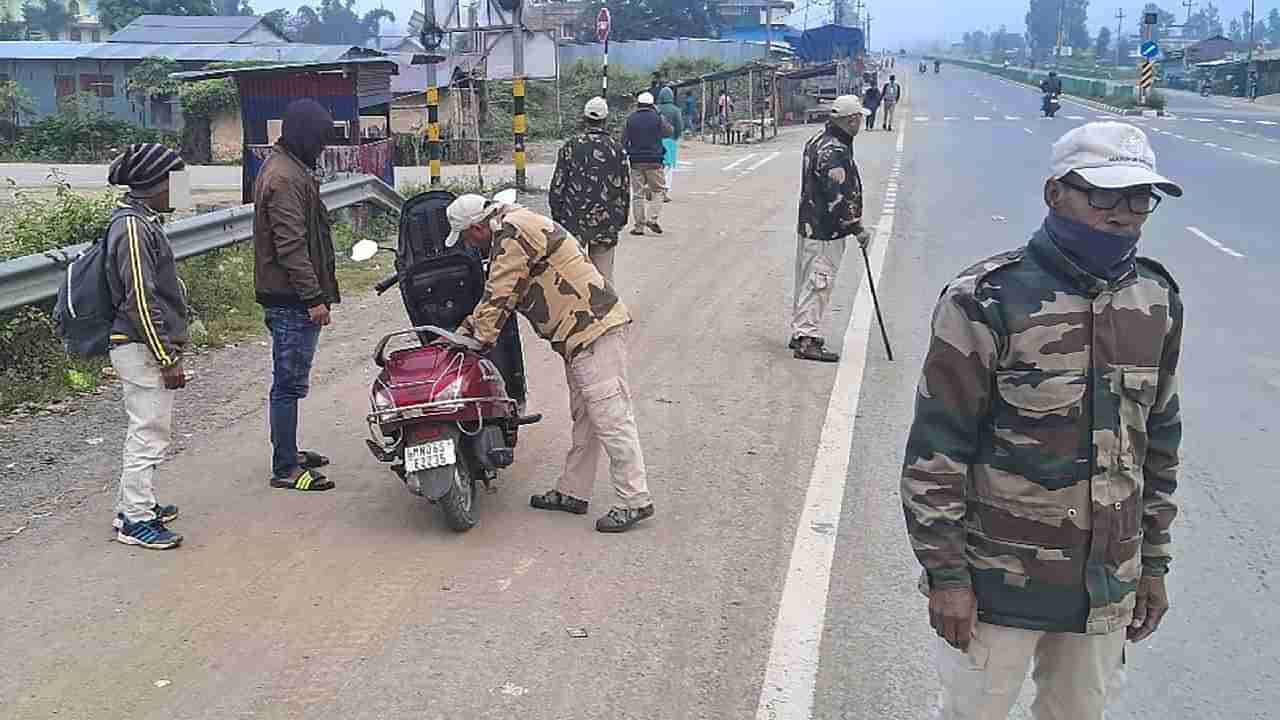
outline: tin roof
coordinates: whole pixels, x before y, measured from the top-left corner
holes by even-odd
[[[67,41],[7,41],[0,43],[0,59],[11,60],[74,60],[80,57],[91,48],[97,47],[98,44]]]
[[[151,58],[163,58],[189,63],[264,61],[289,64],[296,63],[336,62],[351,57],[381,56],[378,52],[364,48],[342,45],[280,44],[203,44],[99,43],[34,41],[30,42],[0,42],[0,60],[52,61],[61,60],[68,61],[80,59],[96,61],[135,61]]]
[[[193,81],[294,71],[303,72],[320,72],[332,70],[340,70],[355,65],[368,65],[384,67],[392,75],[397,74],[397,63],[393,59],[386,57],[359,57],[329,62],[291,63],[208,71],[198,71],[174,73],[170,76],[176,80]]]
[[[264,22],[264,18],[253,16],[186,16],[142,15],[106,39],[112,43],[139,43],[178,44],[201,43],[235,43]],[[268,26],[273,34],[278,33]]]

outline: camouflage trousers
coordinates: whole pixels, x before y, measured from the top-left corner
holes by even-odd
[[[652,503],[647,484],[647,475],[628,380],[628,327],[622,326],[608,331],[576,354],[565,366],[573,421],[572,445],[567,455],[565,468],[556,489],[562,494],[587,501],[592,497],[597,472],[602,456],[607,456],[616,497],[615,506],[634,509],[644,507]]]
[[[820,240],[798,236],[795,271],[795,283],[792,330],[792,337],[823,337],[822,326],[828,310],[837,274],[847,246],[847,237],[830,240]]]
[[[663,167],[659,164],[633,166],[630,172],[632,203],[632,219],[636,227],[644,229],[647,223],[657,223],[667,191]]]
[[[1031,709],[1034,720],[1103,720],[1107,696],[1121,683],[1125,634],[1124,629],[1108,634],[1050,633],[999,626],[979,622],[967,653],[958,651],[939,638],[936,647],[941,693],[936,720],[1004,720],[1017,700],[1029,668],[1036,688],[1036,697]]]
[[[593,243],[588,245],[588,257],[598,271],[611,286],[613,283],[613,270],[616,245],[605,245],[597,243]]]

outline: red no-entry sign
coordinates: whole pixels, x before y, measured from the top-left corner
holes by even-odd
[[[606,42],[610,34],[611,22],[611,16],[608,8],[601,8],[597,16],[596,25],[597,37],[600,42]]]

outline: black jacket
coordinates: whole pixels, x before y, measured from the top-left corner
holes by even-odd
[[[661,118],[656,110],[646,108],[633,113],[627,121],[624,132],[624,146],[633,166],[640,165],[661,165],[664,153],[662,142],[664,136]]]
[[[113,214],[107,236],[114,272],[108,274],[108,284],[116,312],[111,335],[112,344],[143,343],[163,368],[178,362],[188,339],[188,310],[185,291],[177,275],[175,256],[157,215],[139,201],[127,197]]]

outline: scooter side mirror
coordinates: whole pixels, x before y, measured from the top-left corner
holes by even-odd
[[[366,239],[356,242],[352,247],[350,256],[353,261],[362,262],[369,260],[378,252],[379,246],[375,241]]]
[[[516,188],[510,188],[499,192],[493,196],[494,202],[505,204],[515,204],[518,197]]]

